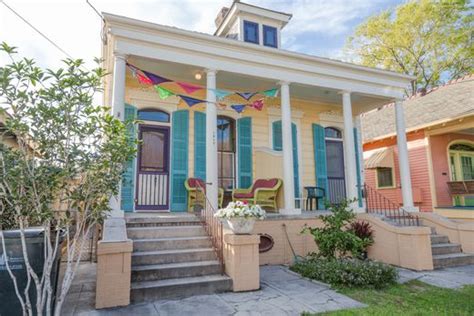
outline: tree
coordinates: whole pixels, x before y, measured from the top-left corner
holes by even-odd
[[[64,60],[65,67],[57,70],[41,69],[30,59],[15,60],[16,49],[3,43],[0,50],[8,54],[12,62],[0,68],[0,96],[6,116],[5,127],[8,134],[16,136],[18,147],[0,146],[0,237],[6,265],[15,287],[15,291],[22,306],[24,315],[61,314],[61,308],[78,266],[83,248],[93,226],[102,222],[109,210],[109,198],[117,195],[124,163],[135,155],[135,146],[127,136],[127,128],[133,127],[132,122],[123,123],[109,114],[110,109],[93,103],[94,93],[99,91],[105,72],[100,68],[85,70],[83,60]],[[20,228],[23,257],[26,268],[27,286],[23,289],[18,287],[15,276],[9,268],[4,236],[4,225]],[[30,225],[40,225],[44,231],[44,266],[41,274],[35,272],[31,265],[26,247],[25,230]],[[51,310],[51,302],[56,294],[51,279],[53,262],[58,252],[62,252],[65,263],[64,279],[59,286],[61,290],[56,298],[55,311]],[[29,287],[36,289],[36,300],[30,299]]]
[[[355,55],[357,60],[363,65],[382,68],[415,76],[416,80],[412,84],[410,89],[406,91],[408,96],[415,94],[418,89],[427,89],[448,80],[454,79],[472,73],[474,69],[473,24],[473,17],[472,8],[467,0],[438,1],[432,0],[422,0],[418,1],[411,1],[396,7],[395,11],[388,10],[370,18],[356,28],[355,34],[348,39],[345,50],[351,55]]]

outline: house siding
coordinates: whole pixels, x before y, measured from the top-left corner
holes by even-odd
[[[419,131],[407,135],[409,160],[411,177],[415,206],[419,207],[421,211],[432,211],[433,207],[431,195],[430,184],[428,161],[428,152],[427,139],[423,131]],[[376,190],[381,194],[395,203],[403,204],[400,187],[400,177],[398,155],[398,149],[396,143],[396,138],[391,138],[376,143],[364,144],[364,156],[368,157],[371,151],[391,147],[394,151],[394,160],[395,188],[386,188]],[[365,176],[365,182],[371,187],[376,188],[376,171],[372,169],[366,169]]]

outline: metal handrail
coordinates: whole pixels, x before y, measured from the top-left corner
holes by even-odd
[[[225,271],[225,267],[223,251],[224,244],[223,235],[223,225],[221,221],[217,218],[214,215],[216,211],[212,204],[209,200],[205,192],[205,187],[204,189],[198,181],[197,184],[197,191],[202,195],[203,199],[202,198],[203,203],[202,208],[200,214],[201,221],[207,233],[211,240],[213,248],[215,252],[219,262],[222,275]]]
[[[366,209],[367,213],[378,214],[384,216],[390,220],[394,221],[399,224],[405,226],[419,226],[419,219],[417,215],[413,215],[405,210],[397,204],[378,192],[378,191],[366,184],[364,184],[364,196],[366,204]]]

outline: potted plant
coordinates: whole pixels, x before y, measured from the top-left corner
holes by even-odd
[[[234,234],[249,234],[252,232],[254,225],[256,219],[263,220],[266,214],[264,210],[258,205],[249,205],[248,203],[240,201],[235,202],[230,202],[226,208],[221,209],[216,212],[214,216],[222,220],[226,220],[230,228]]]

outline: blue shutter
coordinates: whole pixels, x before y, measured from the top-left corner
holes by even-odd
[[[293,162],[294,182],[294,187],[295,197],[298,198],[299,196],[299,167],[298,150],[297,133],[297,129],[296,125],[292,122],[292,135],[293,155]]]
[[[299,197],[299,173],[298,152],[297,133],[297,129],[296,125],[292,122],[292,137],[293,149],[292,147],[293,157],[294,187],[295,197]],[[273,150],[278,151],[282,151],[282,124],[281,119],[280,121],[276,121],[272,123],[272,132],[273,146]]]
[[[121,209],[126,212],[132,212],[134,208],[135,168],[135,157],[126,162],[124,166],[124,170],[122,175],[121,192]],[[136,119],[137,115],[137,108],[129,104],[125,104],[124,120],[127,121]],[[136,137],[136,127],[133,125],[128,125],[127,128],[127,134],[130,142],[134,142]]]
[[[272,123],[272,132],[273,146],[273,150],[278,151],[282,151],[282,125],[281,121],[276,121]]]
[[[362,200],[362,181],[360,163],[360,159],[359,155],[360,155],[359,149],[358,136],[358,132],[357,128],[354,128],[354,135],[355,151],[356,169],[357,175],[357,179],[358,203],[359,207],[363,207]]]
[[[245,117],[237,120],[238,138],[238,182],[240,188],[249,188],[252,184],[252,119],[249,117]]]
[[[326,152],[325,133],[324,128],[320,125],[316,124],[312,124],[313,134],[314,157],[315,163],[315,173],[316,185],[321,188],[325,189],[326,197],[327,199],[329,196],[328,188],[327,171]],[[324,201],[319,200],[320,205],[318,205],[318,209],[324,209]]]
[[[189,114],[188,110],[179,110],[172,113],[172,140],[171,161],[172,159],[171,168],[171,187],[170,191],[171,197],[171,211],[186,211],[187,208],[186,203],[187,193],[184,184],[188,176],[188,144]]]
[[[206,180],[206,114],[202,112],[194,112],[194,176],[201,179]]]

